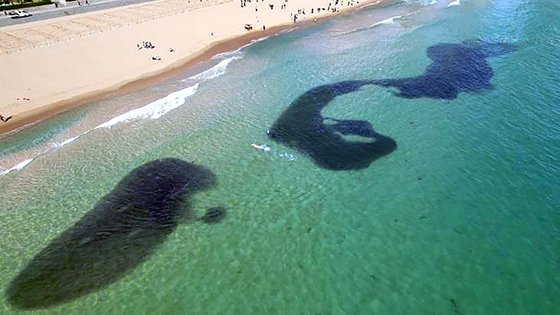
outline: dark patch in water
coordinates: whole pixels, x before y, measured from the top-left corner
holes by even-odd
[[[319,167],[331,170],[356,170],[366,168],[375,160],[396,150],[397,144],[393,139],[376,132],[368,121],[357,120],[339,120],[322,116],[321,112],[335,97],[357,91],[365,85],[374,85],[399,89],[396,96],[410,99],[424,97],[440,99],[455,99],[459,92],[479,92],[493,88],[490,82],[494,72],[485,59],[515,51],[515,45],[499,43],[488,43],[481,41],[466,41],[459,44],[439,44],[431,46],[426,51],[432,62],[421,76],[398,79],[366,80],[345,81],[316,87],[299,96],[280,116],[267,132],[270,138],[277,142],[298,150],[308,155]],[[368,139],[368,142],[356,141],[348,141],[342,137],[350,135],[360,136]]]
[[[444,43],[431,46],[427,49],[427,55],[432,61],[422,75],[410,78],[377,80],[372,83],[385,87],[394,87],[400,91],[394,94],[400,97],[409,99],[422,97],[451,100],[456,98],[460,92],[479,92],[494,89],[490,81],[494,74],[493,70],[486,60],[488,58],[505,54],[515,51],[515,46],[511,44],[499,43],[489,43],[476,40],[471,41],[465,41],[459,44]]]
[[[119,280],[149,257],[153,252],[177,226],[179,218],[189,215],[190,209],[187,200],[195,192],[211,188],[216,180],[213,173],[207,169],[178,159],[159,159],[145,164],[135,169],[119,182],[116,187],[79,221],[54,240],[30,261],[26,267],[13,279],[6,293],[8,301],[17,308],[26,309],[43,308],[72,300],[84,295],[101,289]]]
[[[199,219],[208,224],[213,224],[218,223],[222,221],[226,214],[226,209],[223,207],[213,207],[208,209],[204,216]]]
[[[457,302],[454,298],[450,298],[449,301],[451,302],[454,315],[455,314],[459,315],[462,313],[459,310]]]
[[[341,120],[326,118],[321,115],[321,110],[329,104],[335,97],[357,91],[364,85],[370,84],[370,81],[360,80],[358,81],[345,81],[313,88],[296,99],[282,114],[268,131],[268,136],[278,142],[306,153],[310,156],[317,165],[323,168],[333,170],[353,170],[367,168],[376,159],[390,153],[396,149],[396,142],[392,139],[377,133],[369,122],[357,120]],[[355,135],[364,137],[375,141],[362,142],[345,140],[342,135]]]

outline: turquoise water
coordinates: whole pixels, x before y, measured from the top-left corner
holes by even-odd
[[[77,222],[134,169],[157,158],[176,157],[207,167],[216,177],[213,188],[197,192],[188,200],[196,216],[202,216],[208,207],[225,206],[227,215],[216,225],[184,218],[168,236],[113,282],[65,302],[35,311],[39,313],[70,314],[274,313],[279,314],[560,314],[560,195],[558,191],[560,144],[560,5],[554,1],[506,0],[462,0],[459,5],[447,7],[450,1],[409,1],[378,9],[370,8],[305,29],[273,37],[232,53],[219,56],[208,63],[143,91],[106,99],[1,140],[0,173],[32,157],[32,162],[0,177],[0,194],[4,198],[0,213],[0,282],[3,292],[40,252]],[[396,141],[396,149],[364,166],[348,170],[334,170],[320,166],[303,147],[269,138],[266,133],[298,98],[311,89],[348,80],[374,80],[393,79],[393,86],[365,85],[355,92],[337,95],[320,113],[325,117],[368,122],[375,131]],[[485,77],[444,97],[398,97],[397,79],[420,77],[433,62],[426,53],[443,44],[460,44],[481,46],[483,42],[515,46],[512,51],[487,58],[473,57],[478,68],[463,67],[469,57],[464,50],[448,50],[439,73],[445,79],[487,75],[490,85],[481,84]],[[0,304],[1,314],[25,312],[3,295]],[[261,152],[251,148],[252,143],[269,145],[271,151]],[[124,256],[131,248],[115,247],[115,257]],[[98,263],[110,265],[115,260],[104,254]],[[346,134],[345,140],[368,142],[365,138]],[[97,280],[85,269],[79,279]],[[450,87],[438,81],[437,92]],[[183,91],[163,101],[157,101],[176,91]],[[394,20],[372,26],[393,16]]]

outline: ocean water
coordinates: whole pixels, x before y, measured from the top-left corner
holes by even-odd
[[[226,54],[150,88],[120,96],[112,96],[0,140],[0,249],[0,313],[98,314],[560,314],[560,88],[560,4],[556,1],[506,0],[433,1],[398,1],[382,8],[371,7],[311,27],[278,35]],[[256,150],[251,144],[266,146],[270,150]]]

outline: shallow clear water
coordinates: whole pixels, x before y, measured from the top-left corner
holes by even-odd
[[[380,9],[370,8],[309,28],[269,38],[140,92],[106,99],[0,141],[0,173],[33,156],[33,161],[0,177],[0,195],[4,196],[0,214],[0,283],[4,292],[33,258],[95,207],[96,203],[133,169],[156,158],[177,157],[207,167],[217,176],[214,188],[194,194],[189,201],[198,217],[209,207],[222,206],[228,210],[224,220],[214,225],[185,219],[148,255],[111,284],[41,311],[49,313],[122,313],[431,314],[560,314],[560,195],[558,191],[560,144],[560,7],[556,1],[505,0],[461,0],[459,5],[447,7],[451,1],[408,1]],[[321,112],[322,117],[368,121],[376,132],[394,139],[398,148],[365,166],[346,171],[323,168],[299,147],[270,139],[265,133],[301,95],[314,88],[347,80],[374,80],[393,79],[391,86],[366,85],[357,91],[335,97]],[[438,78],[463,80],[478,79],[443,97],[421,95],[398,97],[397,79],[425,77],[440,91],[447,87],[424,70],[432,63],[426,52],[445,43],[459,45],[463,42],[510,44],[515,50],[482,59],[477,54],[470,65],[464,49],[446,51]],[[177,106],[159,116],[148,110],[108,128],[96,128],[111,119],[197,84],[197,90]],[[1,314],[22,311],[2,297]],[[251,148],[252,143],[267,144],[271,150],[263,153]],[[115,258],[128,249],[116,247]],[[76,140],[61,146],[64,141],[80,135]]]

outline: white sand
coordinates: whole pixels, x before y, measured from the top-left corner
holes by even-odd
[[[254,37],[264,36],[263,25],[267,27],[268,33],[278,31],[270,29],[275,26],[293,26],[293,13],[304,8],[306,15],[299,14],[298,23],[335,14],[329,11],[311,14],[311,8],[328,7],[335,0],[269,0],[249,3],[242,9],[240,0],[160,0],[154,2],[6,27],[0,30],[0,115],[14,117],[7,123],[0,122],[0,132],[6,132],[51,116],[57,113],[81,104],[88,98],[93,99],[120,88],[128,83],[160,74],[185,64],[197,57],[201,59],[208,58],[209,48],[218,43],[225,47],[244,44],[233,39],[250,34]],[[336,7],[340,12],[381,1],[370,0],[348,5],[349,1]],[[136,45],[148,40],[157,47],[153,49],[138,49]],[[249,32],[243,28],[246,23],[252,24],[253,30]],[[161,60],[153,61],[151,56],[160,56]],[[274,10],[270,9],[269,4],[274,5]],[[286,8],[280,9],[284,3]]]

